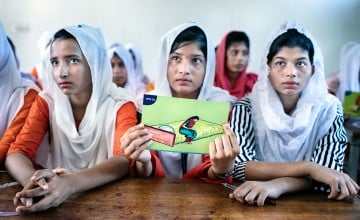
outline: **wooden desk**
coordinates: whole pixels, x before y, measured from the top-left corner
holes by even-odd
[[[360,219],[360,202],[358,198],[351,201],[329,201],[324,194],[313,193],[300,193],[281,197],[277,202],[277,206],[267,206],[259,207],[242,204],[228,198],[229,190],[221,185],[216,185],[197,180],[159,179],[142,179],[128,178],[123,180],[100,187],[63,204],[57,208],[51,209],[44,212],[32,214],[25,216],[15,216],[14,219],[21,219],[25,218],[38,219],[131,219],[135,218],[140,219],[209,219],[229,218],[242,219]],[[14,211],[12,198],[16,191],[21,190],[20,185],[0,189],[0,211]],[[7,173],[0,173],[0,184],[11,181]]]
[[[345,128],[346,128],[350,143],[349,156],[347,168],[349,174],[356,182],[358,178],[359,160],[360,154],[360,119],[358,118],[350,118],[345,121]]]

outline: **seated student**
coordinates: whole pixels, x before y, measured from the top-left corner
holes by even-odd
[[[135,95],[142,98],[143,94],[145,91],[145,85],[141,82],[137,81],[136,75],[134,67],[134,63],[130,52],[120,43],[113,43],[108,50],[108,54],[111,64],[113,76],[113,82],[119,87],[124,88]]]
[[[215,78],[214,85],[226,90],[232,95],[237,97],[239,99],[243,97],[251,91],[258,78],[255,73],[248,73],[246,72],[249,60],[250,48],[250,42],[248,37],[245,32],[237,31],[231,31],[226,34],[219,44],[216,49],[216,65]]]
[[[141,82],[139,84],[141,87],[141,89],[144,83],[145,87],[145,90],[146,92],[150,91],[154,89],[154,83],[151,81],[150,80],[147,75],[145,75],[143,68],[143,64],[141,52],[139,47],[133,44],[126,44],[125,47],[127,48],[131,55],[134,63],[135,75],[137,79],[137,82]]]
[[[29,73],[22,72],[20,69],[20,62],[17,56],[16,51],[16,47],[14,43],[13,42],[10,37],[7,37],[9,44],[11,48],[16,61],[17,67],[19,70],[22,77],[30,80],[34,82],[35,82],[35,78]]]
[[[360,70],[360,43],[353,41],[351,41],[344,44],[341,49],[340,58],[340,66],[339,70],[333,72],[327,76],[326,80],[329,90],[331,94],[335,95],[342,101],[344,100],[345,92],[348,91],[360,91],[360,82],[359,78]]]
[[[28,115],[31,106],[39,90],[32,81],[29,80],[22,77],[17,65],[16,58],[9,43],[7,36],[1,24],[0,25],[0,92],[1,96],[0,115],[0,169],[3,169],[6,156],[11,143],[13,142],[23,126]]]
[[[111,69],[106,52],[106,48],[103,37],[99,29],[84,25],[77,25],[63,28],[54,34],[47,57],[51,67],[46,75],[47,83],[52,89],[42,91],[34,102],[24,126],[16,140],[11,146],[6,161],[6,166],[11,175],[25,188],[15,196],[16,212],[35,212],[58,206],[65,200],[74,195],[118,179],[126,175],[129,170],[129,161],[125,156],[121,155],[120,138],[125,131],[137,123],[135,97],[130,95],[126,90],[116,87],[111,81]],[[48,149],[40,149],[39,145],[46,131],[50,132],[51,144]],[[57,167],[66,168],[66,175],[56,175],[58,171],[51,171]],[[32,164],[41,165],[46,169],[36,171],[37,167]],[[37,198],[37,202],[32,204],[32,198]]]
[[[233,102],[236,98],[229,95],[226,91],[213,86],[215,58],[211,41],[202,29],[195,23],[186,23],[176,27],[163,36],[160,54],[160,69],[155,81],[155,89],[154,94],[158,95],[192,99],[222,101],[226,101]],[[222,181],[231,181],[232,177],[230,175],[234,165],[234,161],[239,151],[235,136],[228,125],[224,125],[225,132],[226,134],[218,138],[209,145],[209,155],[191,154],[185,154],[170,152],[161,152],[151,151],[151,153],[146,149],[151,143],[151,137],[142,123],[129,129],[121,139],[121,143],[124,153],[136,161],[132,164],[135,171],[138,176],[162,176],[174,178],[202,178],[211,180],[218,178]]]
[[[266,48],[262,63],[260,77],[252,93],[235,104],[231,117],[231,126],[235,133],[240,145],[240,153],[236,159],[234,179],[246,181],[229,195],[243,203],[262,205],[267,197],[276,198],[285,193],[300,191],[322,183],[330,186],[331,191],[328,197],[339,200],[351,198],[357,194],[359,187],[347,174],[342,173],[345,149],[347,145],[347,137],[343,125],[342,107],[339,101],[332,95],[328,93],[324,75],[322,55],[320,50],[311,35],[301,26],[293,22],[285,22],[274,32]],[[311,181],[316,180],[318,184]]]
[[[336,94],[338,98],[342,101],[344,100],[345,92],[348,91],[353,91],[360,92],[360,43],[356,42],[347,42],[342,48],[341,56],[340,61],[340,68],[338,78],[339,76],[339,86]]]

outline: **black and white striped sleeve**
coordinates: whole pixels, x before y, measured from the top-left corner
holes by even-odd
[[[340,109],[338,109],[336,117],[328,133],[324,137],[319,140],[317,144],[314,152],[312,156],[312,161],[321,165],[341,172],[343,169],[344,160],[345,156],[345,151],[347,146],[348,140],[345,129],[343,124],[344,122],[342,113]]]
[[[311,160],[316,163],[322,166],[341,172],[343,171],[344,160],[345,156],[345,151],[348,143],[348,139],[346,133],[343,123],[344,123],[343,118],[342,112],[339,105],[336,117],[328,133],[322,138],[318,142],[315,149]],[[324,187],[324,185],[315,182],[314,187],[316,189],[325,190],[329,187]]]
[[[243,98],[236,103],[233,108],[231,115],[230,126],[234,132],[236,136],[240,148],[240,152],[235,161],[234,168],[234,178],[237,180],[245,180],[245,167],[247,162],[251,160],[255,160],[255,138],[251,114],[251,106],[249,98]]]

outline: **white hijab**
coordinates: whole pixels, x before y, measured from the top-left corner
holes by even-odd
[[[340,61],[340,72],[339,77],[340,83],[339,88],[337,93],[337,97],[342,101],[343,101],[346,91],[351,91],[360,92],[360,43],[354,42],[348,42],[342,47]]]
[[[180,33],[189,28],[195,26],[200,28],[204,32],[207,42],[207,60],[204,80],[197,100],[227,101],[232,102],[236,101],[236,97],[230,96],[228,92],[217,87],[213,86],[215,71],[215,51],[211,41],[205,30],[195,23],[189,22],[180,25],[172,29],[163,36],[161,42],[159,62],[160,61],[158,74],[155,78],[155,90],[153,94],[165,96],[172,96],[169,83],[167,77],[168,62],[171,48],[174,41]],[[159,152],[159,156],[165,172],[166,177],[180,178],[182,176],[181,153],[163,152]],[[202,155],[198,154],[189,154],[188,156],[187,171],[198,165],[202,162]]]
[[[0,139],[2,138],[6,130],[12,121],[15,116],[24,104],[24,97],[30,89],[39,90],[36,86],[31,80],[27,79],[21,77],[21,74],[17,66],[15,57],[8,41],[7,36],[5,32],[1,23],[0,24],[0,92],[1,96],[0,111]]]
[[[137,83],[134,66],[133,60],[129,51],[125,48],[123,44],[119,43],[113,43],[108,50],[108,55],[110,62],[115,53],[116,54],[123,60],[127,74],[127,80],[125,85],[124,88],[136,95],[137,95]]]
[[[136,99],[127,91],[121,88],[117,88],[112,82],[112,72],[103,37],[99,29],[84,25],[77,25],[63,28],[75,37],[90,67],[92,79],[92,92],[91,97],[87,105],[85,114],[77,130],[69,98],[60,90],[53,79],[51,67],[48,69],[45,77],[50,88],[41,93],[41,96],[45,98],[49,106],[51,134],[51,146],[49,154],[44,157],[40,157],[46,168],[62,167],[66,168],[68,172],[75,172],[82,169],[91,167],[106,159],[111,157],[113,154],[114,134],[117,111],[125,102],[132,101],[136,104]]]
[[[133,52],[135,59],[135,63],[134,67],[135,71],[135,76],[138,82],[142,82],[142,81],[145,76],[143,69],[143,63],[142,58],[141,51],[139,47],[133,44],[126,44],[125,46],[129,52],[130,50]]]
[[[309,32],[300,25],[294,22],[283,22],[275,31],[271,36],[262,59],[261,67],[258,81],[249,97],[251,99],[256,138],[256,148],[257,159],[261,160],[282,162],[285,161],[299,161],[310,160],[317,142],[321,138],[328,132],[336,116],[337,107],[341,107],[338,99],[328,93],[327,86],[324,76],[323,60],[321,52],[316,42],[312,37]],[[308,37],[312,41],[314,48],[314,57],[313,61],[314,69],[314,73],[311,77],[307,85],[304,89],[295,109],[291,115],[285,113],[279,97],[268,79],[269,69],[266,58],[271,44],[276,38],[291,28],[297,29],[301,33]]]

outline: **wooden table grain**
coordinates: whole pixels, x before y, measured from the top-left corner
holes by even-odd
[[[328,200],[325,194],[313,192],[307,192],[285,195],[278,199],[276,206],[266,206],[260,207],[242,204],[227,197],[230,190],[221,185],[212,184],[199,180],[187,180],[159,178],[140,179],[134,178],[128,178],[99,187],[64,203],[58,207],[42,212],[28,215],[9,217],[13,219],[125,219],[322,219],[360,219],[360,202],[358,198],[348,201],[340,201]],[[12,200],[15,193],[20,190],[21,186],[11,186],[0,190],[0,211],[14,211]],[[12,181],[7,173],[0,173],[0,185]]]

